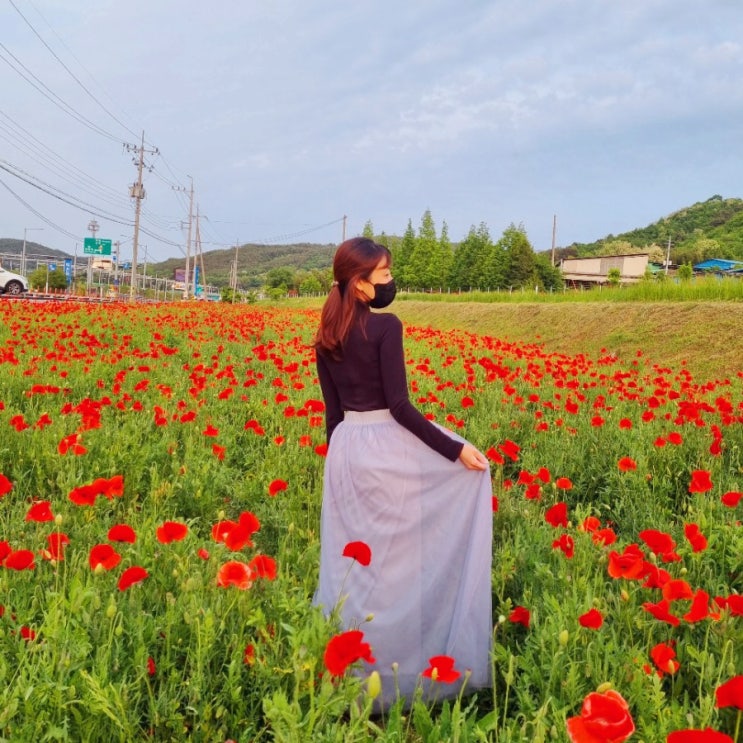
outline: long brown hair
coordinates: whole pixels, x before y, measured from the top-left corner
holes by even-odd
[[[357,297],[357,282],[362,279],[368,279],[384,257],[391,262],[391,252],[384,246],[364,237],[356,237],[347,240],[338,247],[333,260],[333,269],[334,283],[323,307],[319,326],[314,345],[317,352],[326,354],[336,359],[341,357],[343,345],[347,338],[350,330],[363,308]]]

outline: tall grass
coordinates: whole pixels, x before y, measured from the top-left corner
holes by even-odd
[[[743,280],[735,278],[720,278],[708,276],[699,276],[685,282],[674,279],[641,281],[636,284],[617,286],[599,286],[588,289],[566,287],[559,291],[532,290],[524,288],[519,289],[458,291],[434,289],[430,292],[410,292],[403,290],[398,293],[398,298],[404,301],[416,300],[464,302],[505,303],[537,302],[544,303],[565,302],[569,303],[578,302],[699,301],[743,301]]]

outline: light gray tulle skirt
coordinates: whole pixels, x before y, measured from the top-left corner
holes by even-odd
[[[334,431],[325,462],[321,527],[321,554],[319,584],[314,600],[328,615],[339,606],[343,629],[361,629],[377,663],[362,662],[358,672],[362,677],[377,669],[382,679],[382,694],[376,705],[387,706],[401,695],[410,701],[417,686],[421,686],[425,699],[457,696],[466,677],[465,691],[490,685],[492,626],[491,595],[492,529],[492,494],[490,473],[468,470],[458,461],[447,460],[397,423],[387,410],[348,413]],[[434,683],[421,676],[432,656],[451,655],[462,675],[456,683]],[[342,555],[347,543],[361,541],[371,549],[371,563],[366,567]]]

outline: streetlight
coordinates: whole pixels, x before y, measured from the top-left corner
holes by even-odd
[[[30,228],[24,227],[24,235],[22,247],[21,264],[21,268],[20,273],[25,276],[26,272],[26,249],[27,231],[43,231],[44,228],[40,228],[32,227]]]

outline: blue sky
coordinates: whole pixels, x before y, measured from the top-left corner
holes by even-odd
[[[511,223],[523,225],[536,251],[551,248],[553,216],[557,217],[557,246],[589,241],[639,227],[710,196],[743,197],[743,11],[738,0],[497,0],[357,1],[317,0],[218,0],[197,4],[169,1],[0,0],[0,237],[27,238],[72,253],[96,210],[100,236],[122,241],[122,258],[131,245],[133,206],[127,192],[137,173],[125,143],[136,144],[144,130],[147,147],[160,152],[147,157],[142,243],[153,261],[184,254],[188,200],[183,190],[193,182],[204,250],[248,242],[340,242],[345,214],[347,236],[358,234],[369,219],[377,232],[400,234],[429,208],[439,231],[446,221],[451,240],[462,240],[471,226],[486,222],[495,240]]]

